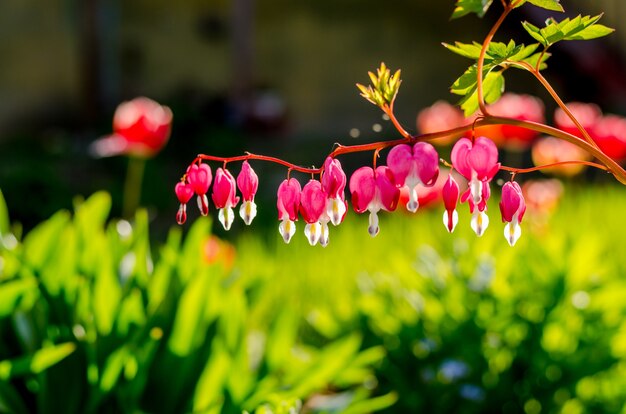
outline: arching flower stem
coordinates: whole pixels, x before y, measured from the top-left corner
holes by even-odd
[[[578,161],[569,163],[580,163],[608,171],[621,183],[626,185],[626,171],[617,162],[589,143],[585,140],[553,127],[544,124],[505,117],[487,115],[481,119],[466,125],[450,129],[414,136],[410,135],[405,138],[387,141],[380,141],[366,144],[350,145],[337,145],[328,156],[332,158],[345,154],[372,151],[378,151],[401,144],[410,144],[422,141],[429,141],[461,134],[478,127],[489,125],[509,125],[522,127],[562,139],[580,147],[588,152],[600,161],[600,163],[594,163]],[[244,155],[229,157],[223,157],[201,154],[197,156],[193,163],[199,163],[203,161],[232,162],[251,160],[257,160],[275,163],[286,166],[290,170],[301,172],[307,174],[321,174],[324,167],[316,168],[303,167],[286,161],[279,158],[250,153]],[[522,173],[526,170],[503,166],[502,169],[513,172]]]

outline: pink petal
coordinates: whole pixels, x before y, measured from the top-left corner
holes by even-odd
[[[191,185],[182,182],[178,182],[175,187],[175,192],[180,203],[183,204],[187,204],[194,194],[194,191]]]
[[[243,162],[241,170],[237,177],[237,185],[242,195],[243,201],[253,201],[258,188],[258,176],[250,166],[247,160]]]
[[[485,179],[491,179],[497,170],[494,171],[494,166],[497,166],[498,156],[498,151],[494,142],[485,137],[479,137],[475,139],[474,144],[467,156],[467,162],[470,168],[476,171],[478,179],[482,180]]]
[[[413,157],[415,161],[417,173],[422,184],[426,186],[433,186],[437,179],[439,172],[439,157],[437,151],[431,144],[424,142],[417,142],[413,148]]]
[[[457,141],[452,150],[451,154],[451,158],[453,166],[460,174],[468,180],[472,178],[471,173],[472,169],[468,163],[468,155],[472,147],[472,142],[466,138],[462,138]]]
[[[520,213],[522,217],[525,210],[525,205],[519,184],[515,182],[506,182],[502,189],[502,196],[500,204],[500,208],[503,222],[512,222],[514,214],[518,213],[518,220],[521,221]]]
[[[392,211],[396,209],[400,195],[400,191],[396,185],[392,171],[387,166],[379,166],[376,170],[376,184],[383,208],[388,211]]]
[[[415,161],[413,157],[413,149],[408,145],[404,144],[400,144],[391,149],[387,157],[387,164],[393,173],[396,183],[400,186],[404,185],[407,177],[411,171],[412,166]]]
[[[234,207],[238,203],[239,199],[236,195],[236,183],[234,178],[229,171],[221,168],[217,168],[215,179],[213,186],[212,198],[216,208]]]
[[[325,160],[324,169],[321,179],[322,188],[328,198],[339,198],[344,199],[344,192],[347,180],[346,176],[340,164],[339,160],[329,157]]]
[[[201,164],[198,166],[197,164],[193,164],[188,168],[187,173],[187,180],[193,189],[196,194],[201,195],[205,194],[207,192],[212,180],[212,175],[210,167],[206,164]]]
[[[320,182],[312,179],[306,184],[302,190],[300,202],[300,211],[303,218],[307,223],[314,223],[318,222],[320,218],[325,211],[326,203],[326,196],[322,190],[322,186]]]
[[[445,209],[448,211],[454,210],[458,202],[460,191],[458,184],[450,173],[442,189],[442,195],[444,203]]]
[[[374,199],[376,192],[376,182],[374,176],[374,170],[370,167],[361,167],[354,172],[350,178],[349,187],[352,197],[352,202],[354,210],[358,213],[363,213],[367,208],[370,202]]]
[[[296,221],[300,204],[301,187],[299,182],[294,178],[290,178],[289,180],[285,179],[280,185],[277,192],[277,200],[278,216],[279,220],[287,220]]]

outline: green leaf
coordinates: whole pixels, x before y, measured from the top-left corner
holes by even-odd
[[[507,58],[508,61],[513,61],[515,62],[524,60],[531,56],[537,49],[539,46],[538,42],[527,46],[522,45],[522,46],[518,51]]]
[[[441,44],[449,50],[455,53],[464,57],[476,60],[479,58],[480,53],[481,49],[481,45],[475,42],[471,44],[466,44],[459,42],[455,42],[454,45],[443,43]]]
[[[526,0],[525,2],[529,3],[541,8],[554,11],[563,12],[564,10],[560,3],[559,4],[559,0]]]
[[[122,347],[111,353],[105,362],[100,383],[100,390],[106,393],[113,389],[118,381],[118,379],[129,355],[129,349],[125,346]]]
[[[27,302],[32,304],[38,295],[38,284],[36,278],[32,277],[25,277],[4,283],[0,285],[0,319],[11,315],[18,309],[25,298],[28,298]]]
[[[536,40],[545,46],[547,46],[547,42],[546,41],[543,37],[540,32],[540,28],[537,27],[526,21],[525,20],[522,24],[525,30]]]
[[[10,222],[7,205],[1,190],[0,191],[0,237],[10,232]]]
[[[614,32],[616,30],[603,25],[595,24],[584,29],[575,35],[569,36],[566,40],[587,40],[594,39],[606,36]]]
[[[20,357],[13,359],[0,361],[0,380],[7,380],[11,378],[32,374],[38,374],[61,361],[74,352],[77,346],[73,343],[63,343],[38,350],[33,355]]]
[[[539,28],[527,22],[523,22],[522,24],[526,31],[535,39],[542,43],[546,48],[559,41],[564,40],[587,40],[605,36],[613,32],[615,30],[596,23],[603,15],[591,16],[582,16],[580,15],[572,19],[567,18],[559,22],[552,18],[547,19],[545,28]]]
[[[476,13],[479,17],[483,17],[491,5],[493,0],[457,0],[451,19],[454,19],[462,17],[470,13]]]
[[[486,103],[489,104],[493,103],[499,99],[504,90],[504,78],[501,71],[493,71],[495,72],[490,72],[483,78],[483,97]],[[477,88],[474,88],[473,92],[465,96],[460,103],[466,117],[470,116],[476,112],[479,108],[478,99]]]
[[[223,388],[231,366],[231,358],[221,341],[216,337],[211,346],[211,355],[199,378],[194,392],[193,403],[194,412],[203,412],[211,407],[219,407],[223,404],[224,396]]]
[[[377,397],[363,400],[356,402],[352,404],[346,409],[342,411],[345,414],[365,414],[380,411],[393,405],[398,399],[398,394],[395,392],[390,392],[390,393]]]
[[[471,92],[476,88],[477,78],[477,69],[476,65],[472,65],[455,81],[451,87],[450,91],[454,94],[461,95],[465,95]]]

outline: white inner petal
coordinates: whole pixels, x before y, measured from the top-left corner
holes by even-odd
[[[254,201],[244,201],[240,207],[239,212],[240,216],[243,220],[246,225],[250,225],[252,221],[255,217],[257,213],[257,207]]]
[[[346,206],[342,199],[338,198],[327,199],[326,213],[330,219],[331,223],[336,226],[340,224],[342,219],[346,212]]]
[[[473,201],[476,205],[480,203],[482,199],[482,182],[480,181],[476,178],[472,178],[469,183],[470,190]]]
[[[281,221],[279,225],[279,232],[283,238],[284,242],[288,244],[295,233],[296,229],[296,226],[294,222],[288,219],[286,219]]]
[[[304,233],[308,240],[311,246],[313,246],[317,244],[321,237],[322,232],[321,227],[322,227],[320,222],[313,223],[307,223]]]
[[[452,222],[450,227],[448,211],[444,211],[443,216],[443,221],[444,225],[449,232],[452,233],[458,223],[458,214],[456,210],[453,210],[452,215]]]
[[[234,220],[234,214],[233,209],[229,206],[218,210],[220,211],[218,213],[218,218],[221,224],[223,225],[224,229],[228,231],[231,227]]]
[[[476,209],[472,215],[471,222],[471,227],[474,231],[479,237],[483,235],[489,224],[489,219],[485,212],[480,212]]]
[[[371,211],[369,217],[369,224],[368,231],[371,236],[374,237],[379,233],[379,227],[378,223],[379,223],[378,217],[376,211]]]
[[[319,242],[321,246],[325,247],[328,245],[329,241],[329,231],[327,222],[323,221],[322,223],[321,221],[321,232]]]
[[[516,218],[514,218],[512,222],[506,224],[504,228],[504,235],[506,239],[510,246],[514,246],[517,241],[521,235],[521,228]]]
[[[414,213],[418,210],[419,204],[417,192],[417,188],[416,186],[414,187],[409,187],[409,200],[406,205],[407,210],[410,212]]]

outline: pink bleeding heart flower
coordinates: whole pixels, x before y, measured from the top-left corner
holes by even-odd
[[[328,231],[327,222],[321,223],[320,221],[326,210],[326,195],[323,190],[320,182],[312,179],[302,189],[300,201],[300,212],[306,224],[305,231],[305,235],[312,246],[316,244],[321,240],[324,247],[328,242]]]
[[[520,224],[523,218],[526,208],[525,200],[524,199],[521,188],[517,182],[506,182],[502,189],[502,198],[500,204],[499,204],[502,217],[502,221],[507,223],[504,229],[504,237],[511,246],[515,246],[514,245],[521,235],[521,229]]]
[[[222,168],[218,168],[216,172],[213,188],[212,198],[216,208],[219,208],[218,218],[225,230],[229,230],[234,220],[234,214],[233,209],[239,201],[239,197],[236,196],[236,183],[234,178],[230,172]]]
[[[378,219],[377,213],[382,209],[388,211],[393,211],[397,206],[400,194],[400,192],[395,183],[393,174],[389,168],[385,166],[379,166],[375,171],[370,167],[361,167],[354,172],[350,179],[349,186],[352,197],[352,201],[353,207],[357,213],[364,213],[367,209],[370,213],[368,231],[372,237],[376,236],[379,232]]]
[[[250,166],[248,161],[244,161],[240,172],[237,177],[237,185],[242,196],[243,201],[239,211],[241,217],[246,225],[250,225],[257,213],[257,207],[254,201],[254,198],[258,188],[258,176]]]
[[[396,184],[400,187],[406,185],[409,190],[409,200],[406,205],[408,211],[412,212],[416,212],[419,206],[417,191],[417,186],[421,184],[427,187],[433,186],[435,183],[439,174],[439,158],[436,150],[431,144],[423,142],[418,142],[412,147],[405,144],[398,145],[392,148],[387,157],[387,163],[394,176]]]
[[[458,223],[458,214],[456,210],[456,206],[459,199],[460,192],[458,183],[456,181],[450,173],[442,189],[442,197],[444,202],[445,210],[443,217],[444,225],[451,234]]]
[[[487,208],[487,201],[490,195],[489,183],[498,171],[500,167],[498,160],[498,151],[496,145],[489,139],[485,137],[478,137],[473,142],[466,138],[461,138],[455,145],[452,150],[451,157],[454,168],[469,181],[468,184],[469,188],[465,191],[461,197],[461,202],[468,201],[472,215],[471,225],[478,236],[482,235],[489,224],[489,220],[485,212]]]
[[[142,158],[148,158],[157,154],[166,144],[170,135],[173,115],[170,109],[146,97],[139,97],[129,101],[121,103],[115,111],[113,121],[113,134],[98,140],[91,146],[95,155],[102,157],[121,155],[127,155]]]
[[[278,219],[282,221],[279,226],[279,231],[286,243],[289,243],[296,230],[295,223],[298,218],[298,212],[300,207],[301,189],[300,183],[294,178],[285,179],[280,185],[277,192],[277,199]]]
[[[339,160],[329,157],[325,160],[324,169],[321,178],[322,189],[326,195],[326,214],[331,223],[336,226],[340,224],[343,220],[347,211],[347,205],[344,193],[347,180],[346,176],[340,164]]]
[[[194,191],[190,184],[182,182],[178,182],[175,187],[175,192],[178,199],[180,203],[179,209],[176,216],[177,223],[181,225],[185,223],[187,215],[186,214],[186,206],[189,201],[194,195]]]
[[[186,176],[187,181],[197,196],[198,207],[202,215],[206,216],[209,211],[209,204],[206,194],[212,181],[212,173],[210,167],[206,164],[193,164],[187,169]]]
[[[567,107],[574,116],[587,132],[593,136],[593,129],[602,118],[603,115],[601,109],[595,104],[576,102],[567,103]],[[560,108],[556,108],[554,115],[554,122],[557,128],[576,136],[582,139],[583,135],[578,128],[567,114],[567,113]]]

